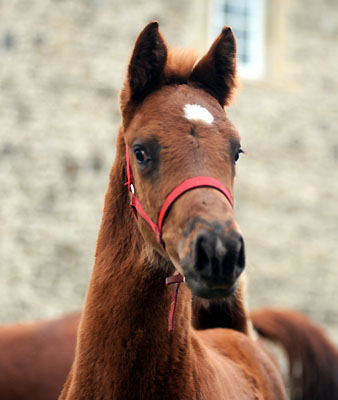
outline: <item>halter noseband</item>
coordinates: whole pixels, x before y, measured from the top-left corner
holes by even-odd
[[[184,181],[174,188],[166,198],[160,210],[157,224],[147,215],[136,195],[134,182],[130,164],[128,144],[125,148],[126,154],[127,177],[128,181],[124,185],[128,185],[128,189],[131,193],[131,197],[130,206],[132,209],[136,218],[140,215],[150,226],[156,235],[157,241],[162,244],[162,245],[165,250],[165,244],[162,238],[162,230],[164,222],[170,208],[179,197],[188,191],[196,188],[207,187],[213,188],[218,190],[225,196],[232,207],[233,207],[233,200],[229,189],[219,181],[213,178],[205,176],[198,176],[184,180]],[[166,286],[174,284],[174,289],[172,293],[172,299],[168,322],[168,328],[169,332],[174,331],[174,322],[177,299],[180,283],[184,282],[184,277],[179,272],[179,274],[166,278]]]
[[[128,185],[128,189],[131,193],[131,198],[130,205],[136,217],[140,214],[143,219],[148,223],[156,235],[157,241],[162,244],[165,249],[165,245],[162,239],[162,230],[164,222],[170,208],[179,197],[188,191],[196,188],[207,187],[213,188],[218,190],[225,196],[232,207],[233,207],[233,200],[229,189],[221,182],[214,178],[206,176],[198,176],[186,179],[172,190],[165,200],[159,213],[158,222],[157,224],[151,219],[143,209],[143,208],[135,193],[135,187],[132,173],[130,165],[129,152],[128,145],[126,145],[126,154],[127,176],[128,180],[125,185]]]

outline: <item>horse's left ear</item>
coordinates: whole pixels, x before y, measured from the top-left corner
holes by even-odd
[[[190,81],[196,83],[215,97],[223,107],[229,103],[232,91],[236,85],[236,43],[235,38],[230,27],[225,27],[222,32],[215,41],[208,52],[196,65],[190,77]]]

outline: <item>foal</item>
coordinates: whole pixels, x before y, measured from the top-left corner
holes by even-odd
[[[121,93],[122,124],[119,129],[116,155],[106,195],[102,222],[97,243],[96,260],[79,328],[75,359],[60,399],[117,399],[242,399],[285,399],[285,393],[280,376],[271,360],[250,336],[230,329],[194,330],[191,325],[192,294],[199,299],[220,299],[233,296],[233,304],[240,309],[242,331],[247,332],[245,313],[239,294],[239,280],[244,268],[244,243],[232,211],[235,165],[241,151],[239,135],[222,108],[228,103],[235,84],[235,41],[230,28],[225,28],[207,53],[197,64],[192,55],[169,53],[155,21],[147,25],[138,38],[130,61],[127,78]],[[177,295],[177,287],[185,276],[185,281]]]

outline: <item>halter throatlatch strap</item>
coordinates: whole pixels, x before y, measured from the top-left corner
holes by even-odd
[[[148,223],[156,235],[157,241],[164,246],[164,243],[162,239],[162,230],[164,222],[170,208],[179,197],[188,191],[196,188],[207,187],[213,188],[221,192],[225,196],[232,207],[233,207],[233,200],[230,191],[226,186],[216,179],[208,176],[198,176],[187,179],[174,188],[165,200],[159,213],[158,222],[156,225],[144,210],[135,193],[135,188],[130,163],[128,146],[126,145],[127,182],[128,188],[131,193],[131,197],[130,206],[133,210],[136,217],[140,214],[143,219]]]
[[[171,305],[168,320],[168,331],[171,332],[174,330],[174,326],[176,307],[178,295],[179,288],[181,283],[184,282],[184,277],[183,275],[179,273],[179,274],[166,278],[166,286],[168,286],[174,283],[174,287],[172,293]]]

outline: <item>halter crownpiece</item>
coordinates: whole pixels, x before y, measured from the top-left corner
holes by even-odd
[[[128,144],[126,147],[126,155],[127,177],[128,181],[125,183],[131,193],[131,198],[130,205],[136,217],[140,214],[143,219],[148,223],[156,235],[157,241],[162,244],[165,249],[165,245],[162,239],[162,230],[166,216],[167,216],[170,208],[179,197],[188,191],[196,188],[207,187],[213,188],[221,192],[225,196],[232,207],[233,207],[233,201],[232,196],[228,188],[221,182],[214,178],[206,176],[198,176],[186,179],[173,189],[166,198],[160,210],[157,224],[150,218],[144,210],[136,195],[134,182],[130,164]]]
[[[162,238],[162,230],[164,222],[170,208],[179,197],[188,191],[196,188],[207,187],[214,188],[221,192],[225,196],[232,207],[233,207],[233,200],[229,189],[217,179],[205,176],[198,176],[186,179],[172,190],[166,198],[160,210],[157,224],[147,215],[136,195],[136,194],[132,171],[130,166],[129,151],[128,144],[125,148],[126,154],[127,180],[126,184],[131,194],[130,206],[132,209],[136,218],[140,215],[150,226],[156,235],[157,241],[162,244],[162,245],[165,250],[165,244]],[[174,323],[178,292],[181,283],[184,282],[184,276],[179,273],[179,274],[166,278],[166,287],[174,283],[174,288],[172,292],[172,297],[170,311],[168,321],[168,331],[171,332],[174,330]]]

